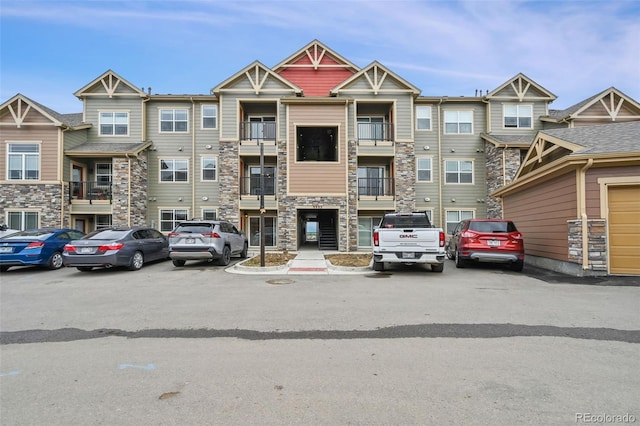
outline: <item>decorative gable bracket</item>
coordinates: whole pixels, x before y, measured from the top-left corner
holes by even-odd
[[[24,103],[22,99],[18,99],[17,106],[17,112],[14,108],[13,105],[9,104],[8,108],[16,124],[17,128],[20,128],[24,121],[31,108],[31,105],[25,102]]]

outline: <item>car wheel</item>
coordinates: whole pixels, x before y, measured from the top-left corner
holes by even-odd
[[[373,264],[373,270],[376,271],[384,271],[384,262],[378,262],[374,261]]]
[[[450,246],[447,246],[446,251],[446,255],[448,259],[453,260],[455,259],[455,255],[454,251],[451,250]]]
[[[245,242],[244,245],[244,247],[240,255],[240,257],[244,259],[248,257],[248,243]]]
[[[55,251],[49,260],[48,265],[47,263],[47,268],[51,270],[55,270],[60,269],[63,265],[63,260],[61,252]]]
[[[231,251],[229,247],[225,246],[223,250],[222,254],[218,261],[220,265],[225,266],[226,266],[230,263],[231,255]]]
[[[80,266],[82,267],[77,267],[78,271],[85,272],[90,272],[93,268],[94,267],[84,266]]]
[[[443,272],[444,268],[444,264],[442,263],[440,264],[431,264],[431,271],[440,273]]]
[[[129,264],[128,269],[131,271],[136,271],[141,269],[144,263],[144,259],[142,253],[138,251],[136,251],[133,255]]]
[[[522,260],[518,260],[510,265],[510,269],[513,271],[520,272],[523,270],[524,263]]]
[[[184,260],[173,260],[172,262],[174,266],[179,267],[180,267],[184,266],[186,261]]]
[[[462,259],[459,253],[456,253],[455,258],[455,264],[456,268],[465,268],[466,264],[466,261]]]

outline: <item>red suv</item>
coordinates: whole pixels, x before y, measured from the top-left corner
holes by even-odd
[[[524,247],[523,236],[517,229],[512,221],[497,219],[468,219],[458,223],[446,247],[447,258],[454,260],[457,268],[463,268],[472,262],[501,263],[508,263],[513,271],[522,271],[524,264]]]

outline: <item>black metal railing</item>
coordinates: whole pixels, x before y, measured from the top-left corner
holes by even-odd
[[[358,178],[358,196],[391,196],[395,195],[395,189],[394,178]]]
[[[97,200],[112,200],[112,185],[110,182],[86,181],[71,181],[69,187],[69,200],[88,200],[91,202]]]
[[[372,141],[375,143],[389,141],[393,141],[393,127],[392,123],[377,123],[357,123],[357,137],[358,141]]]
[[[253,195],[257,196],[261,195],[260,176],[252,176],[250,177],[244,177],[240,179],[240,193],[241,197],[244,196]],[[275,177],[264,177],[264,195],[276,195],[276,182]]]
[[[267,122],[244,121],[240,123],[240,137],[241,141],[249,141],[254,142],[257,144],[261,142],[273,142],[275,145],[276,137],[276,122],[267,121]]]

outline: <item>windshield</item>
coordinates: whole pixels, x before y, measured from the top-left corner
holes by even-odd
[[[515,226],[512,222],[504,221],[489,221],[485,222],[479,221],[481,222],[471,222],[468,229],[479,232],[492,233],[499,233],[516,232],[517,230]]]
[[[431,225],[427,216],[423,215],[415,215],[411,216],[388,216],[384,217],[379,227],[388,228],[430,228]]]

